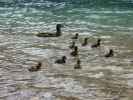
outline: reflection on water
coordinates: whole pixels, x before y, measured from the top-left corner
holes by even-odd
[[[0,71],[0,99],[3,100],[93,100],[112,100],[116,99],[127,100],[131,100],[133,91],[132,88],[132,83],[133,79],[132,68],[133,63],[132,60],[132,54],[133,54],[131,46],[126,44],[121,45],[123,41],[121,41],[122,36],[116,39],[116,36],[100,35],[102,36],[95,35],[89,37],[89,45],[85,47],[82,47],[81,44],[82,41],[85,36],[80,34],[80,39],[76,42],[79,47],[79,55],[81,62],[82,70],[77,70],[79,69],[74,70],[74,66],[76,62],[75,58],[70,56],[70,51],[69,46],[71,42],[70,39],[71,35],[65,34],[61,37],[57,38],[39,38],[35,36],[19,35],[12,36],[10,35],[5,36],[3,35],[0,36],[0,66],[1,64]],[[43,62],[43,66],[41,70],[37,72],[29,72],[28,68],[36,64],[39,60]],[[54,61],[61,56],[65,54],[68,58],[67,63],[62,65],[54,64]],[[97,37],[102,37],[102,44],[101,48],[94,49],[90,48],[91,44],[94,43]],[[115,56],[111,58],[104,58],[103,56],[108,49],[109,48],[113,48],[115,51]],[[125,40],[125,42],[131,43],[131,40]]]

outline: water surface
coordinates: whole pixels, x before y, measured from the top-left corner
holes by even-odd
[[[0,100],[72,100],[113,100],[117,98],[121,100],[132,100],[133,74],[133,44],[133,33],[132,35],[133,27],[133,4],[132,0],[128,1],[122,0],[109,0],[111,1],[103,0],[77,0],[79,1],[71,0],[26,0],[1,0],[0,3]],[[74,66],[76,62],[76,58],[70,56],[70,51],[69,46],[72,42],[71,38],[75,33],[79,33],[80,37],[76,42],[79,48],[79,56],[81,61],[82,70],[74,70]],[[62,30],[63,36],[56,38],[40,38],[35,36],[36,33],[41,32],[55,32],[55,25],[60,22],[66,26]],[[43,66],[41,70],[37,72],[29,72],[28,68],[35,65],[39,61],[43,61]],[[89,46],[97,40],[97,38],[102,38],[102,44],[101,48],[93,49]],[[66,55],[68,59],[66,64],[60,65],[54,63],[55,60],[59,58],[64,55]],[[106,59],[102,56],[111,48],[115,51],[114,57]],[[82,47],[81,44],[85,36],[89,38],[89,43],[87,47]]]

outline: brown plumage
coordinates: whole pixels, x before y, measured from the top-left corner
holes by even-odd
[[[83,44],[82,42],[82,46],[86,46],[88,43],[88,38],[85,38]]]
[[[74,48],[74,52],[73,50],[70,54],[72,56],[77,56],[78,54],[78,47],[76,45]]]
[[[47,32],[39,33],[36,35],[39,37],[58,37],[62,35],[61,31],[61,27],[64,25],[60,24],[57,24],[56,27],[56,33],[51,33]]]
[[[100,47],[101,43],[101,39],[98,39],[96,44],[94,44],[90,47],[95,48]]]
[[[81,64],[80,66],[81,62],[80,59],[78,59],[76,65],[75,64],[74,69],[81,69]]]
[[[61,59],[57,59],[55,62],[55,63],[62,64],[66,63],[66,58],[67,60],[66,56],[62,56],[62,58]]]
[[[110,57],[114,56],[114,52],[113,49],[110,49],[108,53],[103,56],[108,58],[109,57]]]
[[[27,69],[31,72],[37,71],[41,69],[42,63],[41,62],[37,62],[39,63],[35,66],[32,66],[31,68]]]
[[[78,39],[79,34],[77,33],[76,32],[75,36],[72,37],[72,39]]]
[[[73,41],[71,45],[68,47],[72,49],[75,47],[75,42]]]

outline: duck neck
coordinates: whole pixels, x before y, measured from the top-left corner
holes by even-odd
[[[56,30],[56,36],[61,36],[61,27],[58,27],[57,25]]]

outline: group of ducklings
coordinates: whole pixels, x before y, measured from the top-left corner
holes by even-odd
[[[58,24],[56,26],[56,33],[55,34],[51,33],[46,32],[48,33],[38,33],[37,36],[40,37],[57,37],[61,36],[61,27],[64,25]],[[71,45],[68,47],[73,50],[70,54],[70,55],[74,57],[78,56],[78,46],[74,45],[76,44],[75,41],[73,41]],[[27,69],[31,72],[37,71],[41,69],[42,63],[43,62],[38,62],[37,64],[29,69]],[[67,57],[66,56],[62,56],[61,58],[56,60],[55,63],[60,64],[65,64],[67,59]],[[100,47],[101,43],[101,39],[99,38],[95,44],[91,45],[91,48],[96,48]],[[74,67],[74,69],[81,69],[81,62],[79,58],[78,58],[76,63]],[[115,54],[114,53],[113,49],[110,49],[108,53],[103,56],[106,57],[111,57]],[[88,38],[84,38],[84,42],[80,45],[85,46],[88,44]],[[77,33],[71,38],[74,40],[77,40],[79,38],[79,34]]]
[[[69,47],[70,49],[74,49],[73,50],[70,54],[70,55],[76,57],[74,56],[78,56],[78,46],[74,45],[76,44],[74,40],[71,45]],[[55,63],[61,64],[66,63],[66,58],[67,60],[66,56],[62,56],[62,58],[55,61]],[[98,39],[96,43],[92,45],[91,44],[91,48],[96,48],[100,47],[101,43],[101,39]],[[111,57],[115,54],[114,53],[113,49],[110,49],[108,53],[103,56],[106,57]],[[79,58],[77,60],[76,66],[75,64],[74,69],[81,69],[81,65],[80,64],[81,62]],[[88,38],[84,38],[84,42],[80,45],[85,46],[88,44]],[[75,36],[72,37],[72,39],[78,39],[79,35],[80,34],[76,33]]]
[[[73,40],[72,45],[68,46],[72,49],[74,50],[70,53],[70,55],[74,57],[78,56],[78,47],[76,46],[74,41]],[[66,63],[67,56],[66,58],[66,56],[62,56],[62,58],[61,59],[57,59],[55,62],[55,63],[62,64]],[[76,65],[75,64],[74,69],[80,69],[81,67],[80,63],[80,59],[78,58]],[[74,37],[71,38],[73,39],[78,39],[79,34],[77,32]]]

